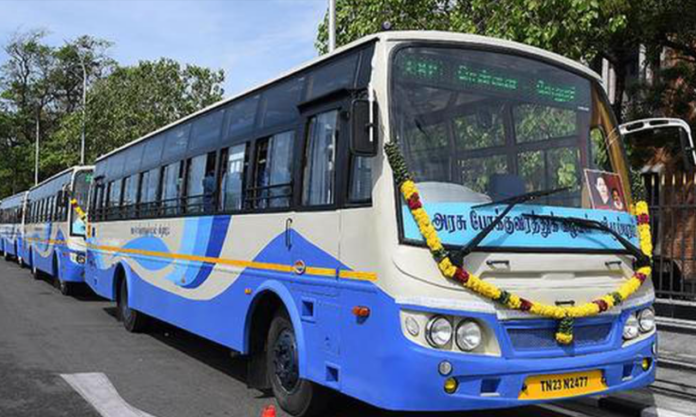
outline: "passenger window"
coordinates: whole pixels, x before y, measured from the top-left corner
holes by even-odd
[[[221,131],[224,113],[224,110],[218,110],[216,111],[197,118],[193,124],[189,146],[189,152],[194,153],[199,150],[210,149],[219,140]]]
[[[121,199],[121,192],[122,180],[110,182],[109,207],[109,218],[115,218],[119,212],[119,208]]]
[[[159,169],[156,168],[143,173],[140,186],[140,216],[150,216],[155,214],[157,195],[159,180]]]
[[[372,175],[371,174],[371,158],[363,157],[354,157],[352,160],[350,183],[349,202],[367,202],[371,200]]]
[[[180,162],[175,162],[164,167],[162,175],[162,204],[165,214],[177,214],[179,205],[180,175]]]
[[[186,191],[186,210],[191,213],[212,212],[213,206],[213,198],[216,186],[215,183],[215,160],[216,156],[215,152],[206,154],[195,157],[189,160],[189,167]]]
[[[221,209],[224,211],[232,211],[241,210],[242,206],[242,194],[244,187],[244,178],[248,162],[246,156],[247,144],[239,144],[223,151],[222,155],[223,161],[226,161],[223,170],[221,182],[221,188],[223,191],[221,194]]]
[[[303,176],[303,204],[309,206],[332,204],[334,202],[337,126],[338,110],[333,110],[313,117],[309,120],[307,145],[305,159],[306,163]]]
[[[256,95],[235,103],[230,106],[227,110],[229,120],[228,131],[228,136],[238,136],[245,133],[249,133],[253,128],[256,116],[260,95]]]
[[[137,196],[137,176],[128,176],[124,181],[124,185],[123,200],[122,205],[125,209],[124,211],[127,218],[135,217],[135,207]]]
[[[331,63],[327,64],[313,72],[307,91],[307,99],[312,99],[344,88],[348,88],[352,87],[356,71],[356,67],[359,55],[354,53],[337,60]]]
[[[293,121],[299,117],[297,107],[304,82],[304,78],[296,78],[274,87],[263,93],[262,107],[262,115],[260,123],[260,127],[269,127]]]
[[[258,143],[256,155],[256,171],[254,177],[255,187],[251,191],[249,198],[254,208],[283,207],[289,207],[292,193],[292,157],[294,138],[294,131],[288,131],[273,136]]]

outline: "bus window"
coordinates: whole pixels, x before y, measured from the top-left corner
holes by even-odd
[[[350,180],[349,202],[366,202],[371,200],[372,174],[371,169],[371,158],[361,157],[353,157],[352,162]]]
[[[240,144],[223,151],[223,155],[226,160],[221,182],[221,188],[223,191],[221,195],[221,207],[223,211],[236,211],[242,209],[242,198],[246,161],[246,154],[247,144]]]
[[[92,182],[92,172],[88,171],[78,171],[75,175],[73,183],[72,197],[77,201],[77,205],[84,210],[85,206],[87,202],[90,183]],[[71,234],[79,236],[85,236],[85,226],[84,222],[73,208],[71,208],[71,216],[72,220],[71,229]]]
[[[142,176],[140,184],[139,201],[139,216],[152,216],[155,212],[156,202],[159,179],[159,169],[155,168],[141,174]]]
[[[162,179],[162,205],[164,208],[165,214],[177,214],[179,205],[180,173],[180,162],[176,162],[168,165],[163,168]]]
[[[290,206],[290,197],[292,193],[291,181],[292,177],[292,154],[294,139],[294,131],[287,131],[258,142],[257,146],[254,181],[255,186],[251,191],[250,200],[253,208],[286,207]]]
[[[128,218],[133,218],[135,215],[135,205],[136,203],[138,186],[137,181],[137,175],[133,175],[128,177],[124,180],[124,185],[122,206],[123,208],[122,213]]]
[[[119,180],[111,182],[109,187],[108,208],[108,213],[107,215],[109,219],[113,219],[118,217],[120,213],[121,191],[122,180]]]
[[[200,155],[189,160],[189,164],[186,191],[186,211],[190,213],[211,212],[213,207],[213,197],[215,190],[215,166],[216,152]]]
[[[308,206],[333,204],[334,200],[335,176],[334,175],[336,156],[337,116],[339,111],[333,110],[312,117],[309,122],[307,147],[306,152],[306,165],[304,170],[303,195],[303,204]]]

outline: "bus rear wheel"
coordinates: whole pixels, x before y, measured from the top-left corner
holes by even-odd
[[[38,269],[35,262],[33,262],[31,268],[31,274],[34,280],[39,280],[41,279],[43,274],[41,270]]]
[[[145,315],[131,308],[128,303],[128,291],[126,279],[121,279],[119,289],[117,300],[117,309],[118,319],[123,322],[124,327],[128,332],[137,333],[144,331],[148,323],[148,317]]]
[[[270,326],[267,340],[266,365],[272,391],[280,407],[290,414],[296,417],[305,417],[316,416],[326,410],[329,401],[330,393],[327,389],[311,381],[300,378],[299,373],[299,358],[296,338],[294,328],[285,310],[275,314]]]

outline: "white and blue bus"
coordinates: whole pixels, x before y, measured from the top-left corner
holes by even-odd
[[[626,208],[633,203],[624,151],[599,76],[578,63],[532,47],[485,37],[439,32],[390,32],[363,38],[269,82],[189,116],[98,158],[91,189],[86,277],[94,292],[117,302],[119,316],[128,331],[141,331],[152,316],[249,356],[248,385],[272,390],[282,408],[295,416],[318,414],[332,393],[339,392],[390,410],[443,411],[507,407],[644,386],[653,381],[656,339],[651,306],[655,295],[649,281],[619,307],[574,322],[574,339],[568,346],[557,343],[557,321],[507,309],[442,276],[395,184],[395,176],[383,150],[384,144],[398,144],[444,247],[484,281],[531,300],[557,306],[581,305],[614,290],[632,277],[638,259],[636,221]],[[583,219],[607,225],[606,230],[588,230],[575,224]]]
[[[34,278],[38,279],[45,274],[52,278],[63,295],[69,295],[76,284],[84,283],[84,268],[86,252],[85,242],[86,224],[76,207],[86,207],[93,166],[75,166],[59,173],[31,188],[27,195],[27,207],[24,224],[24,260],[31,268]]]
[[[6,260],[15,259],[21,263],[23,242],[23,221],[26,192],[21,192],[0,201],[0,251]]]

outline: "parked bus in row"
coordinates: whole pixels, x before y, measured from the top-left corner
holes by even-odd
[[[23,232],[23,220],[26,192],[21,192],[0,201],[0,251],[6,260],[13,258],[21,263],[22,258]]]
[[[389,32],[365,37],[256,88],[213,105],[98,158],[91,186],[86,281],[97,294],[116,301],[118,315],[128,331],[142,331],[153,316],[249,356],[248,385],[272,390],[282,408],[296,416],[318,414],[334,391],[389,410],[444,411],[508,407],[646,386],[654,380],[656,343],[651,280],[633,291],[616,291],[638,275],[647,258],[640,249],[626,159],[616,124],[598,75],[576,62],[533,47],[486,37],[440,32]],[[563,308],[588,305],[595,316],[570,320]],[[562,327],[538,306],[563,313]],[[405,158],[392,167],[383,146]],[[423,226],[426,212],[433,226]]]
[[[54,279],[56,285],[64,295],[69,295],[75,284],[84,282],[84,278],[86,223],[76,208],[86,206],[93,168],[88,166],[76,166],[61,172],[33,187],[28,191],[24,230],[24,251],[25,261],[31,268],[34,278],[39,279],[44,273]]]

